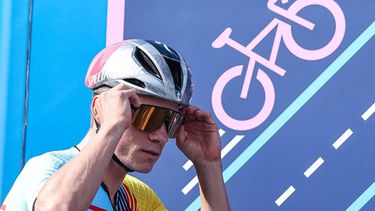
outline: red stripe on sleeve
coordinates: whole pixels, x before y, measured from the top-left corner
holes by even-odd
[[[97,211],[107,211],[107,210],[97,207],[93,205],[91,205],[87,208],[90,210]]]

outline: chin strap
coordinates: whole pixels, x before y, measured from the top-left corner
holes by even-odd
[[[130,172],[134,172],[134,170],[129,168],[123,164],[115,154],[113,154],[112,159],[113,160],[125,170],[125,171]],[[96,127],[96,131],[94,132],[98,133],[100,129],[100,124],[96,121],[95,117],[94,119]]]
[[[125,171],[130,172],[134,172],[134,170],[129,168],[123,164],[115,154],[113,154],[112,159],[113,160],[119,165],[123,168],[124,168]]]

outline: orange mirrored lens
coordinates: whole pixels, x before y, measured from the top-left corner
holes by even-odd
[[[182,114],[166,108],[159,107],[148,105],[142,105],[134,111],[132,119],[132,124],[137,128],[141,130],[141,131],[152,132],[156,130],[161,127],[163,123],[166,123],[167,131],[169,137],[174,137],[175,133],[183,121],[184,118]]]

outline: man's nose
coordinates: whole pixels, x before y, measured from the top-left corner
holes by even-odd
[[[157,142],[165,145],[168,140],[168,134],[166,129],[166,125],[164,124],[162,124],[162,126],[156,130],[150,133],[149,136],[150,140],[154,142]]]

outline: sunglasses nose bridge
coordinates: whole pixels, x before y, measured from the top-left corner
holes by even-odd
[[[160,143],[164,144],[168,141],[169,135],[165,124],[161,124],[161,126],[155,130],[149,133],[149,137],[151,141],[156,141]]]

